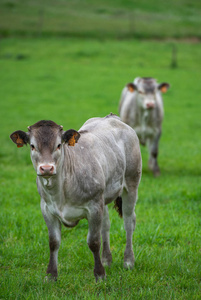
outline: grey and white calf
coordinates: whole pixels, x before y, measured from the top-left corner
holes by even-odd
[[[63,131],[63,127],[51,121],[40,121],[28,128],[28,132],[16,131],[11,134],[12,141],[20,147],[28,143],[31,149],[31,159],[37,174],[37,186],[41,199],[41,209],[48,228],[49,236],[50,258],[47,271],[53,278],[57,279],[57,260],[61,237],[61,224],[73,228],[81,219],[87,218],[89,226],[87,240],[89,247],[93,254],[95,263],[94,274],[96,279],[105,277],[105,270],[102,264],[111,265],[112,259],[109,237],[110,223],[107,204],[115,200],[120,211],[122,210],[127,239],[124,257],[124,266],[131,269],[134,264],[134,255],[132,245],[132,238],[136,219],[134,210],[137,198],[138,187],[141,176],[141,156],[138,138],[133,129],[121,121],[119,117],[111,114],[103,118],[92,118],[85,123],[78,132],[74,130]],[[100,257],[101,235],[103,247],[102,252],[102,261]]]
[[[131,126],[136,132],[142,145],[147,145],[149,153],[149,168],[154,172],[152,173],[156,176],[160,175],[160,171],[157,160],[158,152],[159,141],[161,134],[163,117],[164,113],[163,108],[163,100],[161,94],[166,92],[169,88],[169,83],[164,83],[158,84],[154,78],[143,78],[137,77],[134,82],[126,85],[122,92],[119,107],[119,111],[120,117],[122,121]]]

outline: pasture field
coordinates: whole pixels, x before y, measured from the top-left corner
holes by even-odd
[[[176,68],[170,68],[171,60],[172,42],[137,41],[131,40],[118,41],[81,39],[61,39],[57,38],[41,39],[19,39],[1,39],[0,48],[0,100],[1,139],[0,156],[1,169],[0,226],[0,299],[180,299],[184,300],[201,299],[201,116],[200,86],[201,68],[201,44],[176,43],[178,60]],[[151,76],[157,78],[159,82],[165,81],[171,84],[170,90],[164,95],[165,117],[163,125],[163,133],[160,143],[159,161],[162,175],[158,178],[153,178],[147,167],[147,151],[142,147],[143,171],[136,208],[137,222],[133,242],[136,261],[134,269],[128,271],[123,269],[123,255],[125,247],[125,233],[122,221],[110,204],[111,230],[111,245],[113,260],[112,268],[106,268],[107,277],[105,281],[95,283],[93,272],[93,258],[86,241],[88,225],[86,220],[81,220],[77,227],[70,229],[62,228],[62,239],[59,255],[59,277],[57,282],[44,282],[49,256],[48,236],[47,229],[40,210],[40,201],[35,182],[36,176],[30,160],[29,147],[17,148],[8,137],[12,132],[19,129],[24,130],[30,125],[42,119],[50,119],[64,126],[65,130],[72,128],[77,130],[88,118],[96,116],[103,117],[111,112],[118,113],[118,103],[123,86],[137,76]]]
[[[200,40],[201,36],[201,2],[197,0],[143,0],[139,1],[133,0],[59,0],[31,0],[27,1],[21,0],[0,0],[0,36],[52,36],[56,35],[72,37],[81,37],[118,38],[122,39],[129,38],[155,38],[159,39],[170,38],[195,38]]]

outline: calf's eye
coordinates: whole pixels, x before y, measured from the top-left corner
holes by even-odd
[[[60,143],[57,147],[58,151],[61,147],[61,144]]]
[[[31,149],[31,150],[35,150],[35,148],[33,144],[30,145]]]

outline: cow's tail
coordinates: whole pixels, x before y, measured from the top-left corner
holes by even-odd
[[[113,207],[118,213],[121,218],[122,218],[122,198],[121,197],[117,197],[117,198],[114,202],[114,207]]]

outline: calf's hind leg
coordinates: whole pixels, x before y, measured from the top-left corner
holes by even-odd
[[[102,235],[102,261],[103,265],[105,265],[110,266],[110,265],[112,261],[112,255],[110,249],[110,239],[109,235],[110,227],[110,221],[109,217],[108,206],[105,205],[104,208],[104,213],[103,217],[101,233]]]
[[[94,205],[94,206],[89,213],[88,220],[89,228],[88,232],[87,241],[89,247],[92,252],[93,253],[95,266],[94,267],[94,275],[96,279],[97,282],[99,278],[100,279],[104,279],[105,277],[105,270],[102,264],[100,256],[101,240],[101,229],[103,214],[103,207],[101,206]]]
[[[135,229],[136,220],[136,216],[134,211],[135,207],[135,204],[137,200],[137,187],[132,187],[128,192],[124,191],[122,199],[122,207],[124,223],[124,227],[126,232],[126,248],[124,254],[124,267],[128,269],[133,268],[134,264],[134,255],[132,243],[133,233]]]

